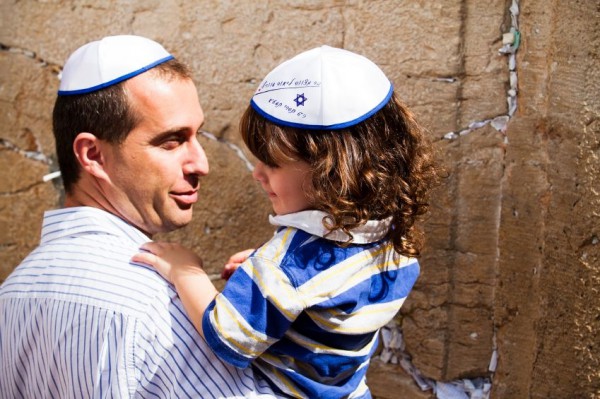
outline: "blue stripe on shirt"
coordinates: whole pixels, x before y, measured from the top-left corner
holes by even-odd
[[[252,254],[248,260],[231,277],[223,291],[205,312],[202,326],[207,342],[222,359],[242,368],[256,356],[252,365],[262,373],[274,389],[280,389],[290,394],[301,392],[308,397],[344,397],[352,393],[370,395],[365,391],[364,378],[369,359],[375,349],[377,330],[393,318],[418,277],[419,269],[417,260],[400,257],[389,242],[384,241],[361,245],[340,246],[331,241],[313,236],[303,231],[289,227],[279,229],[272,239]],[[278,342],[265,341],[263,334],[267,333]],[[247,325],[238,322],[240,316],[247,321]],[[292,320],[290,328],[285,324]]]
[[[27,397],[43,398],[118,397],[139,397],[180,398],[247,396],[264,392],[264,397],[274,397],[268,387],[255,385],[251,368],[241,371],[225,364],[214,356],[185,314],[175,291],[152,269],[129,263],[129,259],[148,238],[118,218],[96,209],[84,208],[47,212],[43,229],[43,242],[6,280],[0,288],[0,387],[0,398]]]

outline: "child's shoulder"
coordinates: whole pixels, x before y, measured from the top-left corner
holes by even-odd
[[[300,273],[306,278],[317,274],[358,255],[366,251],[371,252],[381,247],[381,243],[343,246],[338,242],[314,235],[293,227],[280,227],[272,238],[264,245],[256,251],[254,255],[275,264],[282,269],[290,274],[296,274]],[[368,256],[364,259],[372,259],[372,256]]]
[[[312,247],[310,244],[320,238],[295,227],[285,226],[279,226],[272,238],[255,251],[255,256],[268,259],[276,263],[282,263],[285,258],[289,258],[295,256],[300,253],[304,252],[307,245]]]

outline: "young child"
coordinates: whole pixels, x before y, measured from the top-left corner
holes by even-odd
[[[195,326],[218,356],[237,367],[253,367],[256,374],[281,395],[302,398],[371,398],[365,378],[369,361],[377,346],[378,330],[395,316],[419,275],[418,257],[422,246],[415,222],[428,209],[427,192],[437,178],[431,147],[412,115],[398,100],[388,79],[376,65],[364,57],[345,50],[323,46],[300,54],[280,65],[267,75],[255,93],[240,123],[241,134],[248,148],[258,159],[253,175],[268,195],[275,214],[269,221],[278,228],[273,238],[252,253],[244,252],[232,257],[224,273],[228,274],[239,265],[227,282],[223,292],[218,293],[203,270],[199,256],[175,244],[149,242],[134,260],[152,265],[175,286]]]

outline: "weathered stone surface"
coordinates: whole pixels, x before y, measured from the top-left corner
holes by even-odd
[[[367,382],[375,399],[396,399],[400,398],[421,399],[433,399],[434,397],[432,390],[422,391],[406,372],[400,366],[382,362],[376,359],[371,362],[367,378]]]
[[[51,157],[54,152],[54,141],[52,135],[51,118],[54,92],[58,84],[56,76],[57,69],[44,63],[31,54],[21,51],[9,52],[0,50],[0,70],[2,74],[0,78],[0,111],[5,119],[4,127],[1,138],[23,151],[39,153],[40,158],[49,158],[44,161],[51,164]]]
[[[495,272],[497,265],[497,250],[499,218],[501,206],[501,182],[504,154],[503,137],[489,126],[463,137],[445,148],[454,164],[447,164],[448,176],[444,184],[447,189],[447,196],[435,199],[446,206],[442,208],[435,207],[429,220],[437,230],[426,228],[429,237],[436,237],[441,241],[428,241],[428,246],[434,246],[436,253],[424,253],[422,279],[415,289],[414,295],[419,293],[417,305],[412,305],[413,294],[403,310],[409,317],[404,327],[408,353],[427,353],[426,357],[414,356],[415,365],[435,379],[450,380],[467,377],[486,375],[493,347],[493,311]],[[444,242],[432,231],[443,232]],[[446,341],[441,352],[439,344]],[[448,246],[450,251],[441,251]]]
[[[443,4],[406,1],[398,2],[357,2],[357,6],[345,8],[343,12],[344,20],[343,44],[345,48],[361,52],[377,62],[390,78],[401,99],[410,106],[413,111],[426,126],[440,137],[445,133],[456,130],[456,99],[458,86],[460,59],[460,1],[450,0]]]
[[[39,240],[42,212],[57,207],[60,194],[51,183],[43,183],[41,178],[55,168],[53,160],[54,142],[52,137],[50,117],[52,110],[53,95],[50,83],[57,82],[54,70],[30,54],[19,51],[0,51],[0,118],[1,122],[0,145],[0,232],[0,282],[4,279],[21,260],[33,249]]]
[[[569,398],[591,398],[600,396],[598,333],[600,299],[592,285],[598,282],[599,268],[597,238],[599,192],[597,186],[599,129],[596,121],[600,113],[598,90],[599,9],[597,2],[556,3],[551,7],[534,1],[522,8],[521,29],[525,39],[523,52],[519,54],[519,114],[509,128],[502,223],[500,230],[498,279],[495,308],[499,361],[494,388],[494,397]]]
[[[413,363],[425,376],[439,380],[445,371],[447,348],[448,312],[446,306],[442,307],[438,307],[424,310],[416,309],[407,313],[403,308],[403,318],[402,327],[406,341],[406,346],[407,352],[411,354],[413,359]],[[443,298],[448,293],[449,287],[445,286],[439,298]],[[415,290],[414,294],[420,291]],[[411,307],[407,303],[407,308]]]
[[[598,68],[600,9],[598,1],[547,2],[540,0],[522,1],[518,22],[523,37],[517,54],[518,106],[503,135],[488,124],[450,141],[443,138],[446,133],[464,131],[470,124],[507,114],[508,58],[497,52],[510,25],[510,0],[446,0],[441,2],[340,0],[283,2],[255,1],[77,1],[54,0],[41,2],[8,0],[0,3],[0,223],[0,280],[38,243],[41,212],[59,206],[61,189],[52,183],[41,183],[41,176],[54,169],[51,113],[59,68],[70,52],[85,42],[110,34],[133,33],[155,38],[192,67],[206,118],[205,129],[221,141],[201,139],[211,163],[211,175],[202,179],[201,198],[189,227],[161,237],[193,246],[204,258],[209,272],[216,276],[230,254],[268,239],[273,230],[266,220],[270,207],[233,145],[243,148],[237,132],[238,121],[258,83],[270,69],[296,53],[325,43],[363,53],[380,65],[393,82],[397,92],[429,130],[449,175],[434,192],[431,213],[424,223],[427,239],[420,278],[401,312],[406,349],[419,371],[427,378],[442,380],[477,376],[493,378],[492,398],[588,398],[600,396],[600,356],[598,347],[600,326],[600,231],[600,190],[598,179],[600,172],[600,73]],[[368,381],[377,398],[427,397],[399,367],[373,362]],[[498,350],[498,366],[494,375],[487,370],[492,351]]]
[[[0,146],[0,171],[4,171],[0,180],[0,230],[0,281],[4,279],[39,242],[41,226],[41,219],[44,211],[55,208],[58,201],[58,194],[52,185],[41,182],[41,176],[47,172],[47,166],[39,162],[27,158],[15,152]]]
[[[508,77],[507,58],[497,52],[502,45],[502,34],[511,26],[504,20],[506,12],[506,2],[498,1],[489,1],[484,3],[476,0],[463,2],[461,17],[462,24],[461,35],[461,45],[464,55],[461,60],[461,70],[463,77],[459,95],[462,103],[459,109],[461,127],[467,127],[469,123],[484,120],[507,113],[506,94]],[[490,95],[481,96],[482,92]]]

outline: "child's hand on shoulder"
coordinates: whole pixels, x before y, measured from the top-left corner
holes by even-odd
[[[203,263],[201,258],[193,251],[177,243],[159,242],[148,242],[141,246],[142,251],[132,257],[132,261],[146,264],[155,268],[165,279],[174,284],[177,279],[191,275],[203,273],[202,267]]]
[[[221,274],[221,279],[228,280],[235,271],[250,255],[255,249],[247,249],[243,251],[238,252],[231,256],[225,265],[223,270]]]

